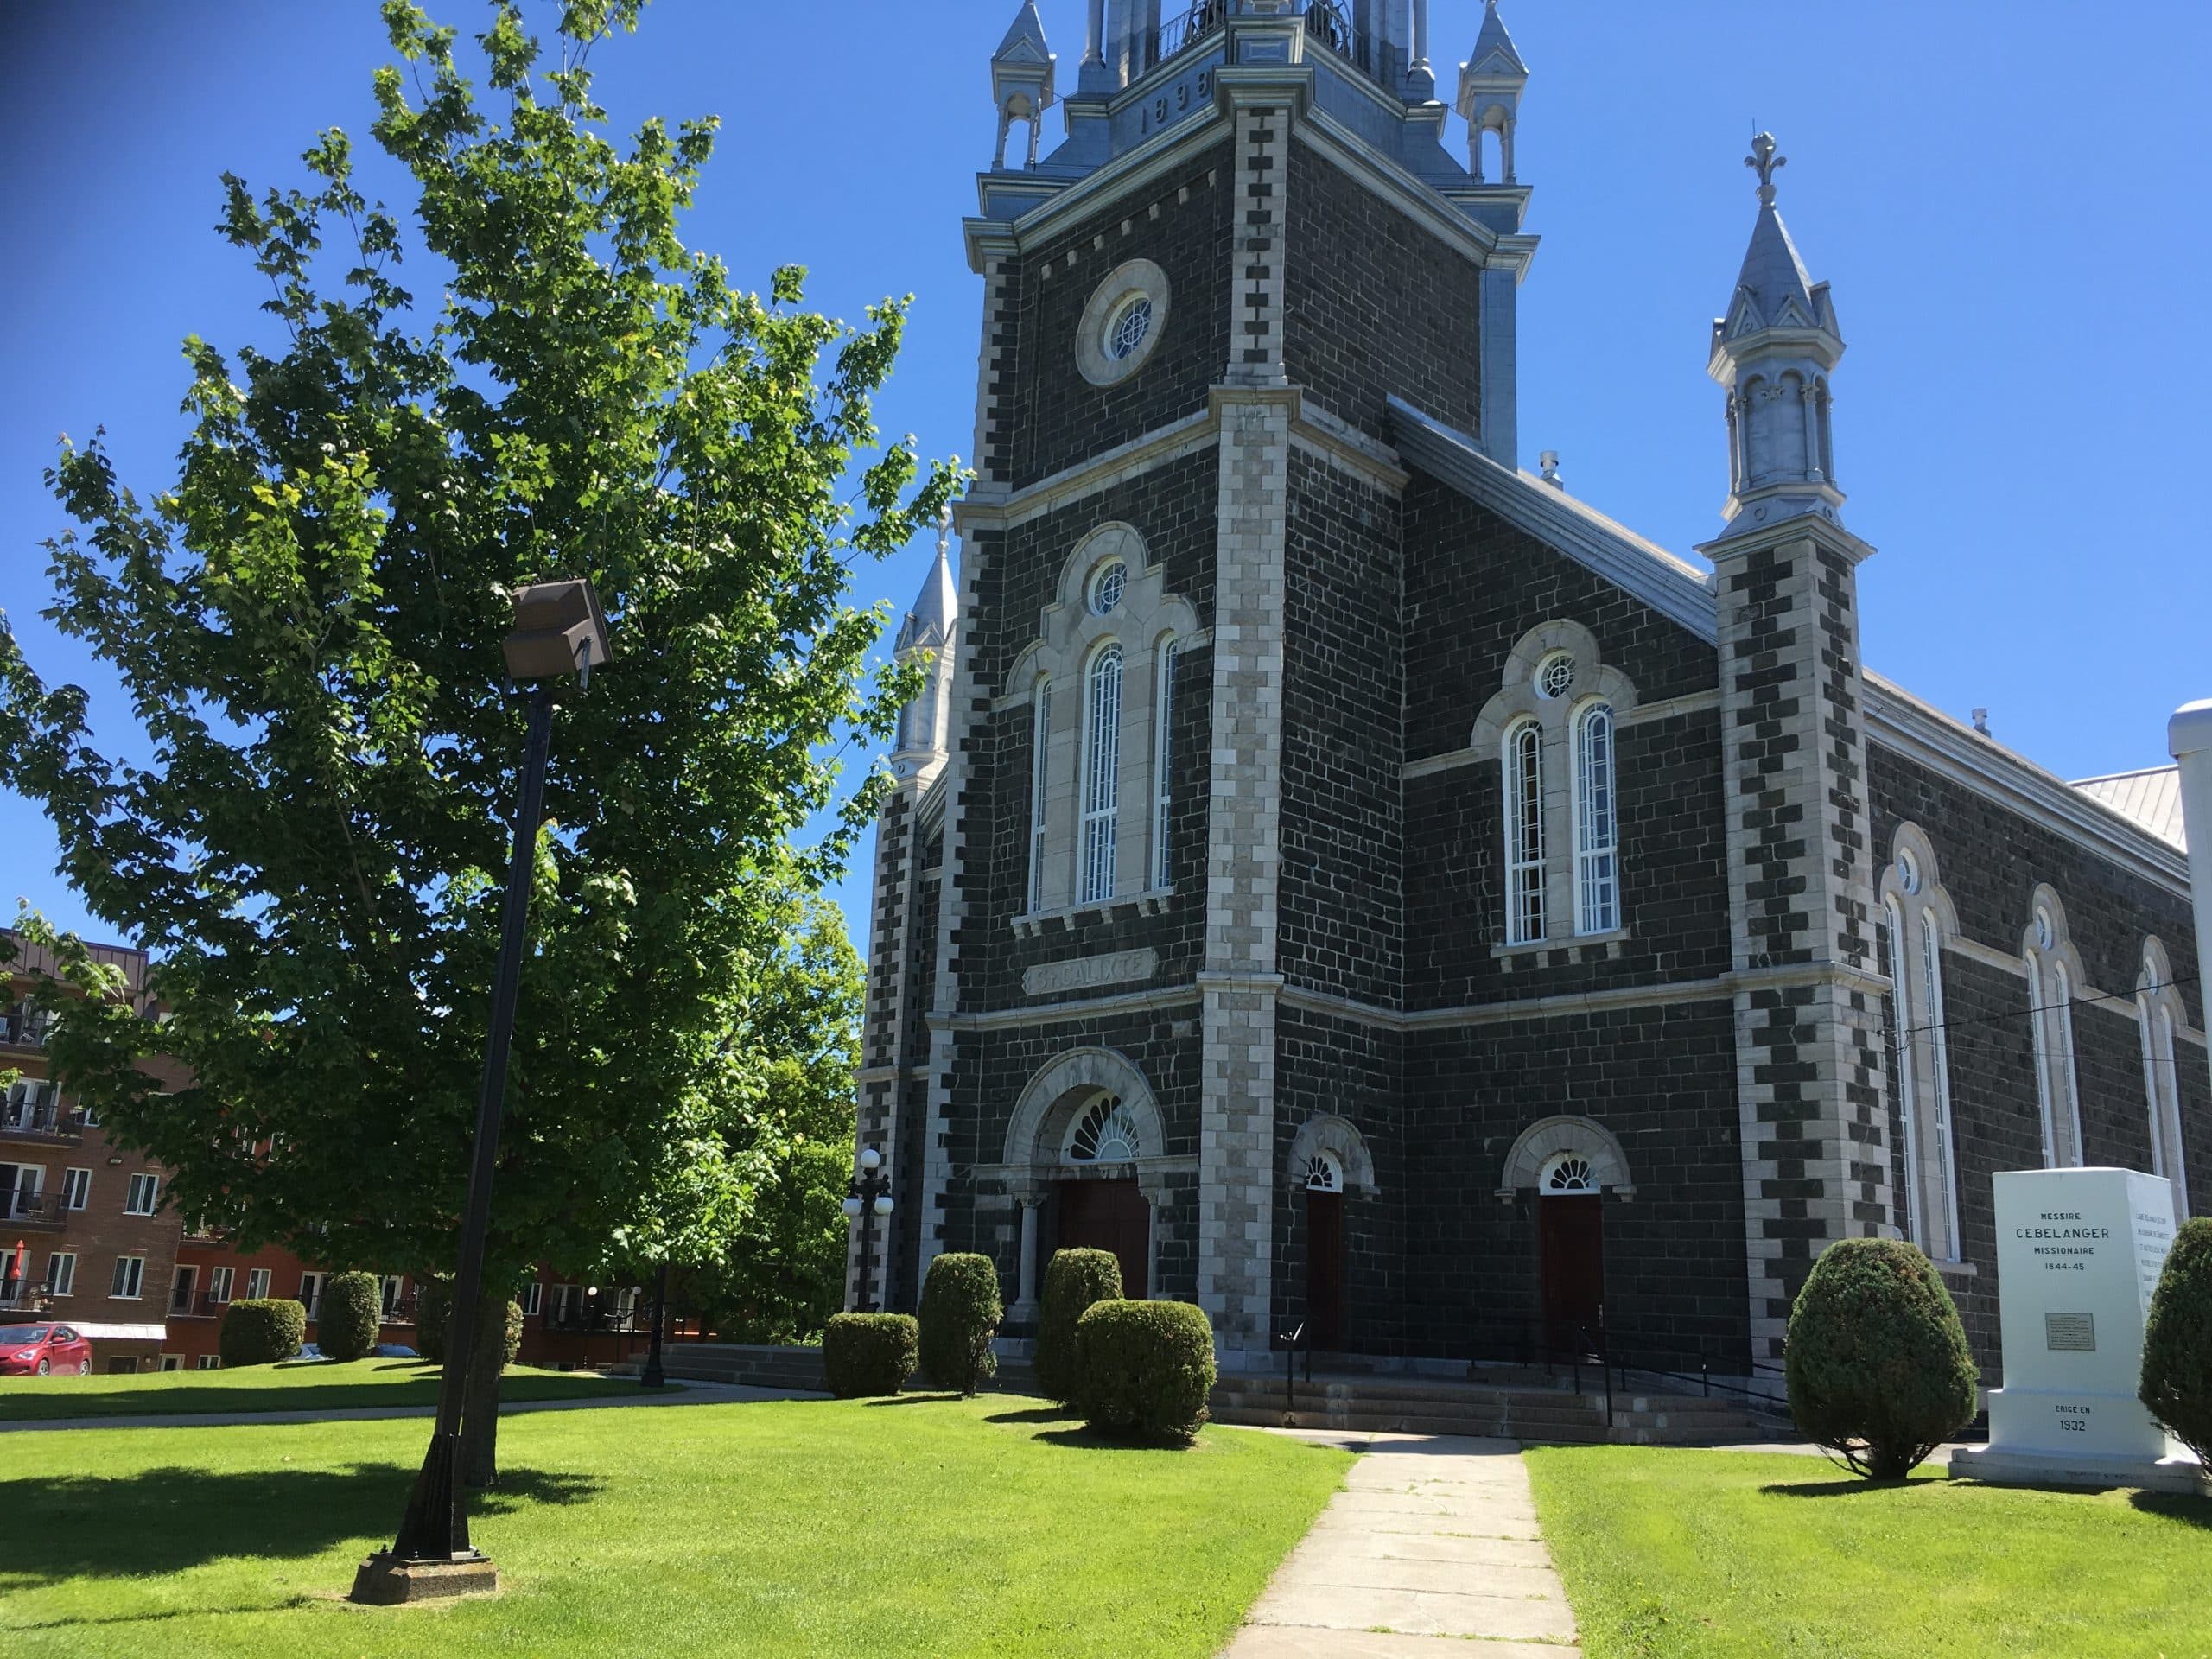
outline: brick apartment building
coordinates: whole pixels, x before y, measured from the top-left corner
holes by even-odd
[[[11,934],[17,950],[0,1004],[0,1074],[18,1074],[0,1095],[0,1323],[33,1314],[67,1322],[92,1339],[96,1370],[119,1372],[217,1367],[222,1313],[235,1299],[296,1297],[308,1310],[307,1341],[317,1341],[322,1292],[335,1270],[276,1246],[250,1251],[186,1223],[169,1202],[168,1173],[160,1165],[111,1142],[101,1126],[65,1096],[51,1076],[46,1048],[48,1021],[29,1001],[35,982],[54,973],[49,953]],[[525,1321],[520,1357],[526,1363],[569,1367],[620,1363],[645,1342],[650,1327],[651,1299],[634,1287],[596,1286],[545,1268],[521,1294]],[[406,1274],[383,1274],[384,1343],[414,1346],[417,1285]],[[148,1012],[145,953],[124,946],[93,946],[95,958],[123,971],[133,1004]]]

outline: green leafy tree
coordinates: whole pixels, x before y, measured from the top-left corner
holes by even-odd
[[[734,1134],[730,1149],[753,1184],[750,1211],[722,1258],[685,1272],[682,1301],[730,1340],[764,1342],[810,1341],[842,1306],[849,1225],[841,1208],[850,1172],[855,1125],[853,1073],[859,1060],[866,987],[865,967],[847,937],[842,910],[821,899],[793,898],[787,903],[783,948],[764,959],[747,1000],[747,1044],[768,1058],[759,1109]],[[639,1263],[636,1274],[645,1279],[652,1264]]]
[[[839,753],[886,736],[912,677],[868,672],[886,615],[848,602],[849,568],[903,545],[957,488],[957,470],[880,441],[870,410],[901,342],[905,302],[877,305],[856,330],[804,308],[801,270],[779,269],[764,298],[678,238],[717,124],[647,122],[619,146],[592,94],[592,44],[635,25],[642,0],[565,0],[548,49],[512,0],[491,5],[479,99],[445,29],[405,0],[383,8],[399,64],[377,72],[375,138],[412,180],[411,216],[365,199],[337,130],[306,152],[309,188],[255,194],[229,177],[220,231],[271,283],[276,349],[188,344],[189,434],[175,483],[146,499],[124,487],[100,443],[64,448],[49,482],[77,529],[48,543],[57,601],[46,614],[118,677],[143,728],[143,761],[95,746],[82,689],[47,683],[0,631],[0,768],[56,823],[67,873],[97,914],[152,950],[162,1026],[134,1017],[109,969],[63,940],[64,976],[81,992],[52,1048],[58,1066],[117,1134],[168,1164],[179,1209],[238,1237],[421,1274],[450,1268],[462,1205],[524,717],[499,666],[513,589],[531,580],[588,575],[607,604],[614,660],[559,709],[495,1196],[485,1328],[527,1264],[716,1260],[747,1223],[762,1170],[784,1157],[771,1061],[753,1043],[747,992],[780,949],[791,896],[834,872],[875,808],[877,780],[843,800],[830,834],[799,850],[808,824],[840,804]],[[491,1478],[497,1378],[483,1376],[464,1415],[469,1478]],[[420,252],[436,304],[417,307],[401,261]],[[137,1068],[159,1052],[188,1073],[172,1093]]]

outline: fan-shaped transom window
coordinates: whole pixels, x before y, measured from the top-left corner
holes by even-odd
[[[1598,1193],[1600,1190],[1592,1162],[1579,1153],[1568,1153],[1554,1157],[1547,1166],[1540,1183],[1540,1192],[1548,1195]]]
[[[1314,1154],[1308,1159],[1305,1178],[1306,1191],[1338,1194],[1344,1191],[1344,1176],[1341,1164],[1333,1154],[1324,1150]]]
[[[1077,1162],[1129,1162],[1140,1156],[1139,1134],[1135,1117],[1118,1096],[1102,1096],[1080,1115],[1071,1135],[1065,1154],[1070,1160]]]

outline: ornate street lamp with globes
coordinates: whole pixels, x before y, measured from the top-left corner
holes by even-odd
[[[868,1146],[859,1153],[859,1172],[849,1184],[849,1194],[842,1205],[845,1216],[858,1222],[861,1229],[860,1273],[860,1294],[863,1303],[860,1312],[876,1312],[870,1294],[870,1217],[890,1217],[894,1209],[888,1175],[882,1171],[883,1158],[878,1148]]]

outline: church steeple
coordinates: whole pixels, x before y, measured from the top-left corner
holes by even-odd
[[[1723,537],[1765,529],[1789,518],[1814,513],[1835,524],[1845,498],[1834,481],[1829,378],[1845,351],[1827,283],[1814,283],[1776,207],[1775,174],[1786,164],[1771,134],[1760,133],[1745,163],[1758,174],[1758,214],[1727,314],[1714,322],[1708,372],[1725,390],[1731,454],[1731,493],[1723,512],[1729,522]]]
[[[919,664],[928,678],[925,687],[902,709],[892,767],[901,782],[932,772],[946,756],[950,683],[959,611],[950,556],[951,515],[949,508],[940,515],[938,550],[932,567],[896,638],[893,658],[901,664]]]
[[[1049,51],[1042,23],[1033,0],[1025,0],[991,61],[993,92],[999,115],[998,140],[992,170],[1002,170],[1010,129],[1016,120],[1027,124],[1027,168],[1033,169],[1038,163],[1043,111],[1055,102],[1056,57]]]
[[[1484,22],[1472,54],[1461,66],[1455,108],[1468,124],[1469,170],[1477,183],[1491,182],[1486,179],[1483,148],[1486,134],[1496,133],[1499,147],[1499,183],[1516,185],[1515,142],[1519,99],[1527,86],[1529,73],[1499,13],[1497,0],[1487,0]]]

